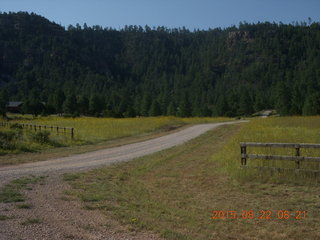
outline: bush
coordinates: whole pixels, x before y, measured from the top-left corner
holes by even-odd
[[[11,129],[22,129],[24,128],[20,125],[21,124],[15,123],[11,125],[10,128]]]
[[[40,131],[36,133],[35,132],[32,136],[32,138],[35,142],[42,143],[48,143],[49,141],[50,132],[46,131]]]
[[[0,148],[5,149],[11,149],[13,146],[12,142],[16,137],[17,136],[15,131],[0,131]]]

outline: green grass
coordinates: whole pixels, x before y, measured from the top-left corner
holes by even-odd
[[[32,205],[30,204],[18,204],[17,203],[16,208],[21,209],[31,209],[32,207]]]
[[[25,201],[25,197],[24,196],[21,192],[23,189],[27,189],[30,184],[34,184],[43,181],[44,177],[40,176],[41,177],[34,176],[30,176],[28,177],[24,177],[17,179],[6,185],[0,189],[0,202],[7,203],[17,202],[21,202]]]
[[[27,219],[27,220],[21,223],[21,225],[28,226],[26,225],[40,224],[43,222],[39,219]]]
[[[12,216],[0,215],[0,221],[3,221],[12,219],[15,217]]]
[[[262,183],[258,181],[241,181],[224,171],[226,166],[224,162],[233,150],[224,148],[245,130],[250,124],[239,126],[224,126],[203,135],[183,145],[129,162],[109,167],[97,169],[86,173],[66,175],[66,179],[73,187],[73,194],[82,200],[87,209],[97,209],[138,231],[150,230],[167,239],[320,239],[318,228],[320,224],[319,207],[319,186],[299,186],[292,184],[286,184]],[[257,215],[262,210],[272,210],[272,219],[225,219],[211,220],[213,210],[236,211],[240,216],[243,211],[253,210]],[[276,215],[279,210],[291,211],[291,217],[287,220],[277,219]],[[293,215],[297,210],[308,211],[308,218],[296,220]],[[239,155],[239,146],[237,146],[237,155],[235,160],[237,170],[240,162]],[[224,155],[220,152],[224,150]]]

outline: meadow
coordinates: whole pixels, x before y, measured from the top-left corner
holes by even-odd
[[[64,193],[71,198],[75,196],[83,202],[83,207],[88,210],[98,210],[128,226],[131,231],[152,231],[167,239],[183,240],[196,239],[277,239],[320,239],[319,191],[319,179],[312,175],[305,175],[301,176],[293,171],[284,173],[259,171],[240,168],[240,149],[239,142],[244,141],[275,142],[300,142],[319,143],[320,117],[277,117],[265,119],[253,119],[247,124],[224,126],[209,132],[183,145],[128,162],[83,173],[69,174],[65,175],[65,180],[69,182],[74,189]],[[249,164],[261,164],[253,161]],[[270,154],[274,150],[267,149]],[[285,149],[283,154],[288,154]],[[218,217],[214,212],[219,212]]]
[[[72,140],[69,134],[56,134],[56,131],[47,131],[48,138],[32,130],[24,130],[17,128],[0,127],[0,154],[28,152],[35,152],[65,146],[74,146],[92,144],[133,136],[147,135],[151,133],[169,131],[180,127],[189,124],[203,123],[225,121],[231,120],[228,118],[187,118],[165,117],[135,118],[116,119],[112,118],[96,118],[90,117],[68,118],[53,116],[33,118],[31,115],[11,115],[12,120],[10,121],[12,124],[17,123],[34,124],[51,126],[68,127],[75,129],[75,136]]]
[[[297,182],[305,181],[310,182],[316,182],[317,178],[313,178],[313,173],[309,171],[297,173],[293,170],[296,166],[296,161],[247,159],[247,167],[261,167],[280,168],[285,170],[279,172],[267,169],[263,170],[245,169],[239,170],[240,162],[240,142],[292,143],[320,143],[320,116],[313,116],[311,117],[273,117],[262,119],[258,118],[250,120],[250,123],[244,125],[240,132],[235,135],[218,153],[213,156],[213,160],[221,162],[222,166],[221,170],[229,174],[240,181],[253,181],[257,179],[268,181],[281,181],[286,182],[290,181]],[[248,147],[247,152],[255,154],[278,155],[282,155],[295,156],[295,148],[266,148]],[[302,162],[300,164],[301,169],[320,171],[320,162]],[[301,156],[320,157],[320,149],[300,149]]]

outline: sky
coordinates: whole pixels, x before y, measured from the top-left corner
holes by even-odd
[[[66,27],[71,24],[74,25],[78,22],[81,26],[85,23],[89,26],[98,25],[105,27],[111,27],[116,29],[120,29],[127,25],[138,25],[143,26],[147,25],[151,27],[164,26],[170,28],[174,28],[185,27],[191,30],[198,29],[206,29],[219,27],[224,28],[244,22],[253,23],[268,21],[271,22],[280,22],[288,24],[296,21],[301,22],[308,22],[308,17],[315,21],[320,22],[320,0],[0,0],[0,12],[13,12],[24,11],[36,13]]]

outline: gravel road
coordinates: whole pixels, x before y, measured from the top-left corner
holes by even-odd
[[[16,178],[27,175],[48,175],[43,184],[35,184],[27,190],[22,191],[26,198],[25,204],[32,209],[27,209],[19,208],[16,203],[0,203],[0,216],[6,216],[10,219],[5,221],[0,221],[0,240],[14,240],[18,239],[25,240],[35,239],[44,240],[62,240],[67,239],[92,240],[164,240],[157,235],[151,232],[144,231],[132,232],[129,227],[118,222],[111,215],[103,213],[97,210],[84,210],[82,202],[70,196],[63,194],[71,188],[61,177],[61,173],[79,171],[126,161],[172,147],[183,143],[221,125],[239,123],[244,121],[228,122],[196,125],[168,135],[142,142],[66,157],[53,159],[45,161],[0,168],[0,186]],[[24,224],[33,219],[39,220],[37,224]]]
[[[245,122],[243,121],[235,121],[231,122],[227,122],[195,125],[177,132],[154,139],[142,142],[111,148],[61,158],[52,159],[45,161],[23,164],[16,166],[0,167],[0,186],[16,178],[28,175],[49,175],[53,173],[62,173],[86,170],[94,168],[99,166],[103,166],[130,160],[153,153],[182,144],[206,132],[207,131],[222,125]]]

